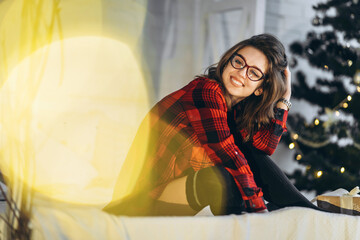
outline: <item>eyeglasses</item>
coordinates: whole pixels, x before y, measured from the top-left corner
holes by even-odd
[[[230,60],[231,64],[235,69],[239,69],[240,70],[246,67],[247,67],[246,72],[246,73],[248,77],[251,81],[258,81],[264,78],[265,78],[265,76],[260,69],[254,66],[248,66],[243,56],[237,53],[234,53]]]

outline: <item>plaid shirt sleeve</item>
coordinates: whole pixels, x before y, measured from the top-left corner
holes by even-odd
[[[288,114],[288,111],[280,108],[275,108],[275,117],[268,125],[260,127],[260,128],[254,135],[252,139],[253,146],[269,155],[273,154],[280,140],[283,133],[286,132],[286,122]],[[242,133],[243,137],[247,134],[243,131]]]
[[[210,81],[198,81],[194,80],[189,86],[186,93],[182,98],[182,104],[190,123],[203,147],[212,161],[216,164],[220,164],[225,167],[234,178],[244,201],[247,212],[256,212],[266,209],[261,188],[258,188],[254,180],[253,174],[250,169],[248,163],[243,154],[236,145],[227,122],[227,108],[225,100],[218,83]]]

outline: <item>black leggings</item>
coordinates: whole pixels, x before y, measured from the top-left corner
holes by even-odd
[[[269,211],[290,206],[297,206],[310,208],[322,211],[324,211],[313,204],[299,192],[282,171],[266,154],[258,150],[249,144],[243,144],[238,148],[243,152],[254,175],[255,181],[258,187],[262,188],[265,200],[269,202],[267,206]],[[240,214],[244,209],[244,203],[233,178],[230,173],[220,166],[206,168],[198,171],[197,190],[196,191],[201,201],[201,205],[195,206],[193,194],[194,190],[192,187],[195,172],[190,173],[187,180],[187,196],[190,206],[195,210],[199,210],[203,207],[209,205],[215,215],[234,214]],[[180,215],[188,215],[186,207],[177,204],[167,203],[151,199],[144,194],[136,196],[130,196],[120,201],[109,204],[104,210],[110,213],[118,215],[139,216]]]
[[[269,202],[268,207],[269,211],[289,206],[297,206],[310,208],[322,211],[325,211],[317,207],[313,204],[298,191],[283,172],[266,154],[255,148],[249,144],[241,145],[239,149],[243,152],[254,175],[255,181],[258,187],[261,187],[264,195],[265,200]]]

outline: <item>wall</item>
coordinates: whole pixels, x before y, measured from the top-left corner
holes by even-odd
[[[147,7],[147,14],[143,34],[142,52],[145,60],[149,68],[150,74],[146,76],[152,83],[154,92],[154,102],[155,102],[170,93],[182,87],[194,78],[195,75],[202,74],[209,65],[216,63],[224,52],[226,50],[239,41],[264,31],[264,24],[266,1],[262,0],[244,1],[230,0],[148,0]]]

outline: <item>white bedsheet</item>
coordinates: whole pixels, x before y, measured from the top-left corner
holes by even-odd
[[[94,207],[39,201],[35,201],[33,211],[32,225],[33,231],[33,240],[49,239],[53,240],[60,239],[132,239],[136,240],[153,239],[226,239],[325,239],[360,239],[360,217],[320,212],[315,210],[297,207],[291,207],[272,212],[261,214],[250,214],[223,216],[167,217],[119,217],[110,215]]]

